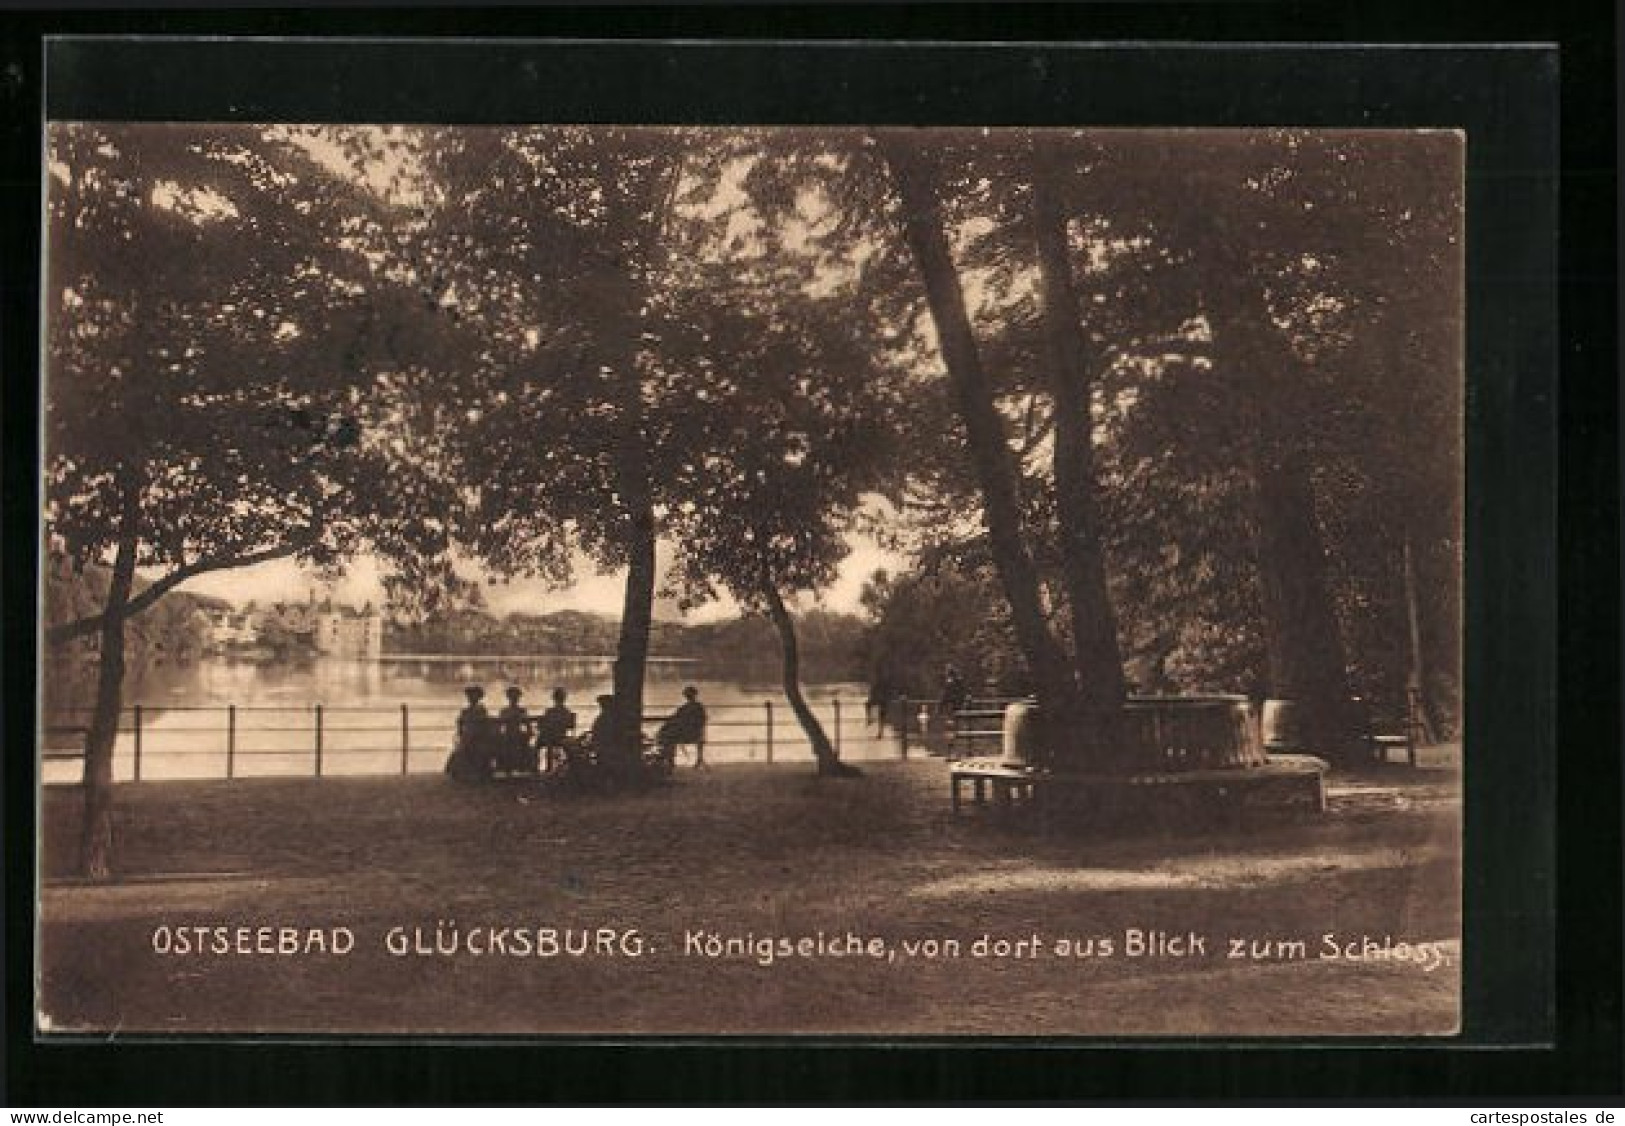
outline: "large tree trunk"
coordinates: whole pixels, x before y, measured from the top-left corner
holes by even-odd
[[[656,521],[653,506],[649,450],[642,420],[642,390],[637,354],[629,348],[621,361],[620,402],[624,423],[617,449],[617,485],[624,511],[621,533],[628,566],[612,681],[614,701],[608,746],[599,751],[601,763],[611,775],[629,779],[637,772],[641,751],[645,680],[651,633],[656,577]]]
[[[613,688],[617,718],[613,726],[617,736],[611,752],[617,761],[609,765],[629,774],[636,766],[641,749],[645,675],[650,644],[656,575],[656,541],[655,518],[645,481],[640,497],[628,494],[627,552],[628,568],[616,658],[613,669]],[[625,479],[636,476],[629,467],[622,472]],[[634,456],[631,450],[622,450],[623,459]]]
[[[782,655],[781,671],[784,694],[810,744],[817,763],[818,774],[822,776],[852,776],[861,772],[840,762],[835,748],[803,695],[799,669],[799,648],[793,619],[775,585],[771,581],[763,583],[763,594],[769,615],[779,635]]]
[[[616,717],[611,769],[629,776],[637,769],[641,752],[645,685],[657,575],[657,524],[654,508],[653,453],[645,424],[644,389],[639,348],[648,298],[655,284],[655,260],[664,238],[681,173],[681,158],[671,158],[644,182],[651,217],[641,240],[642,271],[633,287],[618,332],[622,344],[618,365],[623,436],[617,454],[618,485],[626,516],[625,541],[628,569],[613,677]]]
[[[955,391],[983,501],[983,516],[989,539],[989,549],[1011,609],[1013,626],[1050,729],[1058,734],[1084,710],[1066,655],[1050,630],[1044,614],[1036,568],[1024,542],[1019,498],[1004,428],[982,365],[948,242],[932,176],[911,141],[883,133],[877,138],[901,197],[904,234],[919,267],[943,358]]]
[[[1116,618],[1108,590],[1097,502],[1092,443],[1091,395],[1094,363],[1080,324],[1080,314],[1069,251],[1066,218],[1052,182],[1055,171],[1041,159],[1035,161],[1033,203],[1044,334],[1055,417],[1053,468],[1062,555],[1074,645],[1074,670],[1083,704],[1096,711],[1110,729],[1110,716],[1123,703],[1125,688]],[[1107,740],[1117,733],[1089,725]]]
[[[1364,719],[1352,705],[1346,658],[1329,580],[1325,545],[1316,513],[1308,453],[1300,446],[1298,405],[1291,393],[1303,365],[1275,325],[1266,293],[1245,254],[1220,235],[1211,245],[1213,277],[1207,300],[1217,355],[1240,402],[1238,416],[1245,430],[1239,445],[1247,451],[1253,480],[1253,529],[1266,654],[1267,692],[1273,698],[1294,701],[1299,731],[1308,750],[1346,761],[1360,752]]]
[[[1272,697],[1294,701],[1303,742],[1311,751],[1346,760],[1359,754],[1362,719],[1351,706],[1346,659],[1327,574],[1326,552],[1314,508],[1314,499],[1306,458],[1299,452],[1259,459],[1255,484],[1255,531],[1266,646],[1269,693]]]
[[[1423,641],[1429,655],[1428,668],[1436,678],[1431,696],[1435,709],[1433,720],[1441,738],[1460,737],[1464,716],[1462,710],[1463,615],[1462,588],[1464,565],[1461,540],[1458,533],[1432,538],[1419,545],[1417,562],[1420,588],[1424,593],[1423,610]]]
[[[1406,689],[1416,692],[1415,700],[1425,741],[1432,743],[1441,741],[1444,726],[1441,722],[1442,708],[1434,690],[1434,668],[1430,656],[1429,631],[1424,622],[1433,627],[1433,633],[1446,637],[1459,637],[1458,607],[1452,594],[1459,588],[1453,583],[1428,583],[1429,598],[1422,597],[1422,569],[1427,562],[1426,552],[1420,560],[1408,526],[1403,543],[1404,582],[1410,655]],[[1437,621],[1426,621],[1429,617],[1449,622],[1447,629],[1439,630]],[[1451,676],[1455,672],[1453,663],[1449,668]]]
[[[86,878],[103,882],[112,876],[114,755],[122,706],[125,672],[125,632],[139,540],[138,513],[138,491],[132,483],[126,486],[126,501],[117,551],[99,633],[98,673],[95,705],[86,746],[83,789],[83,815],[80,861],[81,872]]]

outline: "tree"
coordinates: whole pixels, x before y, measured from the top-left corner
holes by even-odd
[[[1054,405],[1053,485],[1057,528],[1071,618],[1074,673],[1081,701],[1093,714],[1086,730],[1107,749],[1121,737],[1120,726],[1114,720],[1126,694],[1115,616],[1108,591],[1093,452],[1092,397],[1099,359],[1091,353],[1080,319],[1082,315],[1073,274],[1073,255],[1068,218],[1063,202],[1067,153],[1053,137],[1036,139],[1032,162],[1031,204],[1049,391]]]
[[[781,684],[824,776],[857,773],[838,761],[835,748],[805,700],[800,683],[800,647],[788,601],[796,592],[815,592],[833,580],[863,497],[893,478],[903,453],[896,425],[904,404],[896,371],[888,368],[886,345],[867,322],[851,317],[851,300],[864,290],[863,270],[809,236],[790,246],[785,232],[799,230],[789,212],[799,212],[801,226],[816,228],[828,221],[832,206],[818,192],[781,194],[797,201],[782,209],[769,208],[743,248],[712,227],[709,244],[694,245],[682,285],[668,290],[667,300],[680,312],[664,333],[659,361],[672,385],[661,412],[669,436],[687,455],[676,462],[667,522],[677,549],[675,582],[689,602],[704,601],[721,588],[747,609],[766,614],[781,639]]]
[[[59,622],[46,635],[53,645],[84,635],[98,639],[98,677],[86,759],[82,868],[93,879],[111,874],[113,754],[125,680],[127,627],[169,591],[196,575],[289,556],[328,565],[354,547],[362,532],[359,502],[377,499],[381,456],[368,431],[392,397],[367,380],[369,332],[389,301],[347,235],[366,220],[354,194],[295,141],[261,129],[226,127],[60,125],[50,130],[47,292],[49,359],[45,467],[47,535],[79,566],[111,558],[107,598],[97,613]],[[154,575],[143,587],[137,571]]]
[[[1218,197],[1215,230],[1197,244],[1215,275],[1244,278],[1244,285],[1209,285],[1216,344],[1247,378],[1245,399],[1255,423],[1252,445],[1261,577],[1273,693],[1304,701],[1306,734],[1333,754],[1360,751],[1364,717],[1348,705],[1354,667],[1345,645],[1359,635],[1371,653],[1371,613],[1348,602],[1350,577],[1375,563],[1389,591],[1403,587],[1401,544],[1421,520],[1447,540],[1459,535],[1460,503],[1460,300],[1460,144],[1448,133],[1399,137],[1278,133],[1260,139],[1246,190]],[[1328,536],[1348,519],[1363,490],[1373,498],[1361,531],[1335,542]],[[1389,613],[1385,630],[1402,633],[1401,615]],[[1441,575],[1441,592],[1457,586],[1454,576]],[[1386,539],[1391,546],[1373,559],[1371,548]]]
[[[1335,754],[1358,746],[1361,715],[1348,707],[1352,675],[1400,624],[1400,614],[1372,615],[1371,590],[1399,588],[1402,533],[1394,523],[1424,517],[1447,544],[1459,526],[1460,465],[1458,392],[1460,273],[1450,248],[1458,245],[1460,162],[1448,135],[1256,133],[1199,135],[1180,147],[1150,136],[1119,141],[1081,190],[1165,252],[1163,272],[1186,275],[1196,329],[1177,342],[1149,380],[1129,372],[1135,403],[1117,430],[1121,481],[1156,491],[1163,501],[1119,506],[1119,527],[1143,529],[1132,574],[1142,580],[1168,541],[1156,508],[1184,491],[1183,559],[1213,576],[1238,572],[1229,528],[1250,528],[1256,603],[1202,597],[1226,618],[1237,654],[1257,644],[1242,615],[1261,614],[1267,691],[1299,700],[1311,744]]]
[[[852,483],[864,475],[833,464],[820,448],[772,449],[779,435],[754,425],[781,407],[733,370],[777,335],[778,362],[806,368],[810,349],[823,348],[854,324],[876,326],[865,345],[816,366],[820,384],[865,369],[865,356],[919,354],[909,299],[897,302],[898,256],[875,248],[894,239],[881,169],[857,133],[773,137],[751,131],[716,137],[687,151],[681,134],[628,130],[528,130],[455,137],[439,148],[437,205],[428,226],[432,276],[445,278],[443,304],[489,320],[497,343],[472,379],[460,477],[478,497],[467,530],[479,556],[500,569],[530,569],[557,560],[562,528],[582,537],[604,562],[629,568],[616,697],[635,712],[653,590],[653,545],[660,521],[712,554],[688,553],[691,583],[704,571],[779,623],[793,664],[792,620],[777,583],[814,584],[827,574],[842,531],[824,513],[855,508]],[[962,300],[937,283],[954,276],[939,215],[934,221],[947,269],[922,273],[980,472],[993,548],[1016,609],[1014,617],[1054,720],[1079,714],[1085,700],[1044,615],[1037,572],[1021,543],[1024,504],[1002,450],[1001,421],[978,363]],[[829,284],[831,247],[845,239],[845,256],[868,259],[844,297],[859,316],[812,331],[757,302],[754,317],[715,326],[697,295],[740,299],[700,250],[708,234],[718,243],[757,244],[756,284],[807,309],[812,291]],[[1121,677],[1097,531],[1078,524],[1065,555],[1080,657],[1099,701],[1121,697]],[[1071,397],[1058,454],[1069,528],[1093,512],[1087,385],[1067,355],[1051,382]],[[717,465],[763,458],[747,486],[721,489],[737,506],[696,504],[715,483],[694,468],[693,434],[738,406],[746,417],[732,446],[707,452]],[[758,495],[803,465],[816,486],[804,508],[779,505],[807,535],[787,526],[740,528],[734,510],[762,521]],[[577,430],[558,445],[536,433],[573,393],[580,405]],[[696,511],[740,536],[712,541],[695,532]],[[699,419],[686,417],[680,404],[709,394]],[[957,300],[964,332],[957,335],[943,303]],[[601,380],[570,379],[570,367],[602,374]],[[561,313],[556,296],[568,293],[576,307]],[[903,170],[905,200],[918,181]],[[737,545],[752,545],[753,557],[740,559]],[[763,548],[777,538],[794,549]],[[694,324],[720,329],[689,335]],[[887,474],[868,473],[872,489]],[[904,221],[911,238],[924,228]]]
[[[150,610],[130,620],[126,632],[127,665],[138,673],[167,662],[186,663],[203,654],[208,644],[210,630],[202,616],[198,597],[177,592],[155,602]],[[45,630],[77,618],[98,615],[105,604],[112,569],[101,563],[84,563],[78,567],[64,555],[53,552],[48,559],[42,575],[42,615]],[[47,666],[42,671],[42,703],[46,712],[81,712],[85,701],[94,698],[96,675],[95,636],[91,635],[53,646],[43,655]],[[146,584],[138,575],[132,591],[138,596]]]
[[[945,365],[953,385],[981,495],[991,553],[1012,612],[1012,622],[1049,725],[1051,750],[1059,752],[1061,736],[1086,710],[1064,652],[1045,619],[1036,567],[1024,541],[1020,502],[1003,427],[982,364],[947,237],[930,162],[918,145],[894,133],[879,134],[878,144],[893,177],[902,208],[899,222],[919,269]]]
[[[940,687],[937,679],[943,662],[954,663],[971,686],[991,685],[997,695],[1020,696],[1030,691],[1030,681],[1001,597],[998,580],[989,563],[976,564],[966,559],[926,559],[912,572],[894,576],[882,571],[865,583],[862,598],[870,619],[863,650],[870,669],[898,691],[912,698],[933,698]]]
[[[614,676],[616,738],[608,759],[629,773],[635,763],[654,601],[660,482],[667,477],[656,418],[659,390],[651,383],[652,358],[666,317],[660,293],[668,248],[667,226],[679,190],[684,136],[663,130],[554,128],[432,131],[420,136],[425,221],[403,250],[407,272],[429,283],[434,302],[482,332],[484,342],[441,388],[442,399],[454,408],[443,435],[450,476],[468,493],[456,535],[478,560],[500,575],[538,574],[561,581],[568,575],[572,550],[583,548],[599,566],[628,569]]]
[[[905,221],[958,397],[991,541],[1027,536],[1028,563],[1004,549],[998,565],[1030,661],[1045,599],[1046,527],[1054,529],[1055,573],[1064,591],[1080,693],[1107,668],[1105,698],[1112,697],[1112,661],[1083,652],[1109,653],[1112,601],[1101,589],[1147,593],[1145,557],[1170,550],[1184,566],[1155,565],[1163,591],[1201,589],[1201,613],[1223,617],[1234,653],[1265,653],[1273,692],[1299,699],[1313,745],[1336,754],[1358,742],[1344,639],[1372,623],[1368,578],[1382,553],[1394,589],[1405,538],[1390,517],[1440,514],[1438,543],[1449,544],[1459,492],[1458,402],[1447,391],[1460,290],[1448,260],[1459,209],[1459,166],[1447,135],[1392,137],[1261,132],[1193,135],[1177,145],[1154,133],[1035,140],[1036,166],[1011,155],[1021,145],[933,132],[931,159],[892,136],[881,141],[905,202]],[[1086,483],[1100,449],[1116,489],[1132,483],[1142,499],[1174,497],[1200,520],[1181,528],[1125,496],[1106,500],[1117,526],[1100,527]],[[1131,636],[1154,649],[1179,636],[1206,647],[1188,609],[1159,624],[1130,602]],[[1093,576],[1104,538],[1140,557],[1102,580]],[[978,342],[964,290],[998,301]],[[1224,574],[1256,582],[1257,599],[1225,597],[1217,585]],[[1239,673],[1218,654],[1204,656],[1209,673],[1233,684]],[[1238,569],[1235,531],[1251,529],[1251,560]],[[1054,457],[1047,480],[1034,472],[1033,454],[1047,447]],[[942,201],[958,196],[961,234],[955,236]],[[1241,617],[1256,609],[1264,620],[1263,647]],[[1021,250],[1024,213],[1037,259]],[[1419,425],[1442,442],[1408,441]],[[1145,301],[1142,273],[1162,292]],[[1042,374],[1011,385],[1012,370]],[[1168,665],[1156,660],[1149,680],[1162,679]],[[986,376],[990,354],[1004,384]],[[1025,398],[1025,422],[1009,409]],[[1169,479],[1180,464],[1194,476]]]
[[[614,685],[623,734],[637,730],[655,584],[655,545],[662,533],[678,545],[677,583],[696,599],[722,588],[776,622],[786,663],[785,689],[827,771],[835,769],[832,749],[801,697],[789,593],[825,582],[844,549],[843,531],[884,450],[890,389],[864,382],[879,372],[886,342],[853,326],[850,300],[882,302],[886,287],[866,271],[851,272],[852,246],[834,253],[819,222],[840,212],[826,201],[781,229],[798,204],[798,190],[781,169],[810,170],[815,154],[750,131],[698,135],[676,130],[498,130],[437,137],[426,147],[430,204],[417,273],[435,277],[444,304],[489,329],[479,365],[464,365],[457,412],[471,421],[449,431],[456,475],[474,498],[460,531],[476,557],[499,572],[564,574],[569,545],[581,543],[600,565],[628,568]],[[780,233],[793,228],[802,236],[797,247]],[[812,291],[832,285],[841,300]]]

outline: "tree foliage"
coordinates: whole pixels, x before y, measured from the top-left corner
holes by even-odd
[[[1412,535],[1443,621],[1422,626],[1434,667],[1453,659],[1460,514],[1460,172],[1458,139],[1448,135],[1256,133],[1078,134],[1054,190],[1067,214],[1082,331],[1112,595],[1130,679],[1143,689],[1257,689],[1268,657],[1296,672],[1308,663],[1305,646],[1335,654],[1330,695],[1374,688],[1393,699],[1400,660],[1400,547]],[[964,282],[992,395],[1004,419],[1007,444],[1020,469],[1022,524],[1049,606],[1067,605],[1054,537],[1067,520],[1044,496],[1054,480],[1044,455],[1055,440],[1055,399],[1045,393],[1041,288],[1020,234],[1035,178],[1021,175],[1010,144],[979,150],[977,138],[953,135],[936,141],[939,191]],[[971,546],[982,534],[963,514],[981,504],[961,451],[941,443],[918,522],[926,544]],[[1283,552],[1264,533],[1286,515],[1260,503],[1260,483],[1285,472],[1308,476],[1275,496],[1295,497],[1298,550]],[[1314,614],[1261,605],[1261,589],[1323,570]]]
[[[1128,682],[1146,690],[1268,687],[1304,697],[1330,716],[1352,689],[1393,695],[1397,684],[1454,677],[1460,554],[1460,139],[1450,134],[790,129],[219,127],[69,125],[53,128],[50,149],[46,518],[54,549],[74,564],[109,568],[99,610],[51,617],[52,640],[96,636],[102,662],[91,793],[102,802],[122,676],[124,625],[192,575],[284,555],[329,567],[363,546],[385,558],[399,630],[467,611],[472,569],[566,583],[578,561],[627,573],[615,676],[618,707],[639,715],[662,536],[675,547],[669,586],[692,603],[725,595],[778,626],[791,704],[799,698],[795,607],[830,585],[855,530],[884,517],[889,544],[915,552],[922,572],[874,587],[876,669],[922,639],[984,678],[1037,691],[1055,713],[1101,727]]]
[[[370,220],[361,198],[294,137],[247,127],[60,125],[50,132],[46,294],[48,378],[45,412],[45,520],[50,546],[79,567],[111,558],[112,580],[100,612],[58,623],[46,636],[55,643],[97,632],[100,675],[87,763],[85,865],[92,875],[106,875],[109,863],[111,757],[123,682],[125,623],[189,577],[287,555],[328,566],[356,548],[371,526],[419,534],[425,512],[444,500],[421,473],[391,471],[386,432],[397,404],[371,330],[381,320],[394,322],[391,288],[377,282],[358,237]]]

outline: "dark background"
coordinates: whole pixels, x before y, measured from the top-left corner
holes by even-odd
[[[5,1077],[0,1103],[30,1106],[525,1102],[888,1102],[1201,1100],[1323,1102],[1596,1098],[1622,1092],[1620,851],[1614,35],[1609,5],[1287,4],[857,6],[430,10],[39,12],[4,16],[3,328],[5,355],[5,839],[7,846]],[[399,1043],[35,1043],[32,1038],[32,865],[19,863],[34,834],[32,767],[33,563],[37,526],[37,272],[43,36],[73,34],[679,38],[717,41],[678,49],[613,42],[535,48],[500,42],[467,45],[59,43],[50,51],[50,116],[261,120],[1241,124],[1468,127],[1469,140],[1468,730],[1475,745],[1467,779],[1466,1015],[1460,1042],[1302,1046],[1034,1044],[829,1041],[622,1046],[490,1041],[479,1049]],[[1535,49],[1377,53],[1344,47],[1268,51],[1253,42],[1555,43],[1561,56]],[[1082,53],[1041,40],[1230,41],[1226,50],[1116,48]],[[1029,47],[900,49],[885,40],[1029,40]],[[1561,158],[1561,326],[1555,318],[1553,222]],[[875,40],[788,48],[763,39]]]

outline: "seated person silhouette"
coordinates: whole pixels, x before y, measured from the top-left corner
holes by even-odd
[[[597,696],[596,701],[600,709],[589,730],[586,742],[596,758],[599,752],[612,745],[616,738],[619,730],[615,706],[615,698],[611,693]]]
[[[537,753],[531,742],[528,731],[529,713],[520,702],[523,692],[518,686],[511,686],[506,691],[508,705],[502,709],[498,716],[500,728],[500,766],[510,772],[535,772],[537,765]]]
[[[552,693],[552,706],[542,713],[538,720],[535,748],[542,756],[543,769],[550,771],[562,757],[566,738],[576,727],[576,715],[566,704],[567,694],[564,688],[556,687]]]
[[[489,779],[494,767],[494,751],[489,713],[483,704],[484,690],[476,685],[464,689],[467,705],[457,716],[455,746],[446,766],[446,773],[459,782]]]
[[[585,739],[566,743],[566,766],[574,774],[578,766],[586,768],[588,775],[612,784],[632,780],[640,769],[640,753],[643,743],[641,730],[620,699],[611,693],[597,696],[599,710]]]
[[[675,759],[675,747],[680,744],[690,744],[696,747],[696,768],[704,766],[704,746],[707,718],[706,708],[698,701],[698,689],[692,685],[683,689],[684,702],[661,725],[656,734],[656,742],[662,756],[670,763]]]

